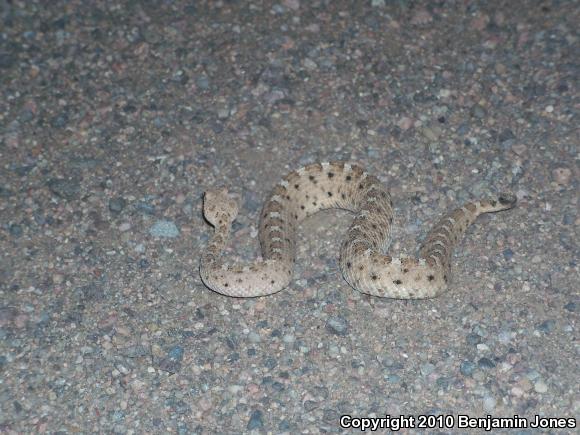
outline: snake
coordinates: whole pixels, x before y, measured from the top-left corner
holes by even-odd
[[[416,257],[404,256],[394,257],[388,254],[394,217],[393,203],[389,191],[376,176],[370,175],[358,164],[339,161],[313,163],[289,173],[273,188],[262,209],[258,233],[262,256],[254,261],[244,264],[228,261],[224,254],[232,224],[238,213],[238,206],[225,187],[209,189],[203,195],[203,214],[208,223],[214,227],[214,232],[201,256],[199,269],[202,282],[210,289],[223,295],[234,297],[258,297],[276,293],[290,285],[296,258],[297,229],[301,221],[319,211],[336,208],[348,210],[355,216],[340,247],[339,264],[343,277],[350,286],[363,293],[378,297],[400,299],[420,299],[436,297],[448,289],[451,278],[450,264],[454,247],[461,241],[467,229],[480,215],[511,209],[516,205],[517,196],[509,192],[470,202],[448,213],[435,224],[424,239]]]

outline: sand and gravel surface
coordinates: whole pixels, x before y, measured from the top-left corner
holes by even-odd
[[[341,433],[340,416],[365,417],[432,416],[439,433],[479,433],[457,428],[458,416],[576,418],[580,415],[578,322],[579,304],[579,42],[580,3],[576,1],[373,0],[355,1],[296,0],[214,1],[13,1],[0,1],[0,433],[230,434],[245,433]],[[246,261],[258,256],[257,221],[264,197],[282,175],[307,163],[342,159],[360,163],[391,188],[397,214],[392,252],[413,254],[433,222],[460,203],[507,189],[518,194],[516,209],[481,218],[454,253],[451,290],[434,300],[404,301],[372,298],[352,290],[341,277],[337,262],[338,247],[351,219],[347,212],[324,211],[301,224],[297,267],[291,287],[276,295],[254,299],[231,299],[212,292],[199,281],[198,261],[212,231],[201,215],[202,194],[208,187],[226,184],[241,203],[228,254]],[[548,433],[578,433],[571,427],[544,430]],[[534,432],[530,427],[503,431],[520,435]]]

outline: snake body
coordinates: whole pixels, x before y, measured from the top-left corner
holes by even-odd
[[[263,260],[257,260],[246,266],[229,264],[222,259],[222,252],[226,245],[231,225],[237,215],[237,205],[224,188],[206,191],[204,198],[204,214],[209,223],[214,226],[215,232],[201,258],[200,273],[203,282],[211,289],[224,295],[238,297],[254,297],[276,293],[289,285],[296,257],[296,233],[299,222],[320,210],[332,208],[346,209],[354,213],[355,217],[340,248],[340,268],[346,281],[355,289],[374,296],[403,299],[415,299],[435,297],[446,289],[450,280],[450,262],[454,246],[461,240],[468,227],[481,214],[510,209],[516,204],[516,197],[510,193],[503,193],[494,198],[468,203],[446,215],[430,231],[419,251],[418,258],[393,258],[385,253],[389,245],[394,215],[390,193],[375,176],[369,175],[361,166],[342,162],[312,164],[290,173],[275,186],[265,203],[261,215],[259,233]]]

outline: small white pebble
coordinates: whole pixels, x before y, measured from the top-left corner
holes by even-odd
[[[534,390],[538,393],[542,394],[547,392],[548,391],[548,387],[546,383],[542,380],[539,380],[534,383]]]
[[[442,98],[446,98],[450,96],[451,95],[451,91],[447,89],[441,89],[439,92],[439,97]]]
[[[228,391],[233,394],[237,394],[239,392],[243,390],[243,387],[239,385],[233,384],[235,385],[231,385],[228,387]]]
[[[486,396],[483,400],[483,406],[486,411],[489,412],[493,411],[495,407],[497,402],[496,399],[490,396]]]

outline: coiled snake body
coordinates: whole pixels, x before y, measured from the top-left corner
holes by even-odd
[[[340,248],[340,268],[345,279],[353,288],[374,296],[404,299],[430,298],[438,295],[447,288],[450,277],[450,262],[453,248],[461,239],[469,225],[481,214],[510,209],[516,204],[516,197],[508,192],[493,198],[468,203],[443,217],[430,231],[419,251],[418,258],[394,258],[384,253],[389,245],[394,213],[390,194],[377,178],[368,174],[359,166],[343,162],[312,164],[290,173],[273,189],[262,210],[259,233],[263,259],[246,266],[228,264],[221,258],[232,224],[238,212],[237,204],[229,197],[226,188],[207,191],[204,198],[204,216],[215,228],[215,232],[201,258],[200,271],[202,280],[210,289],[225,295],[237,297],[262,296],[278,292],[289,285],[296,256],[296,234],[298,222],[322,209],[341,208],[355,213],[355,217]]]

